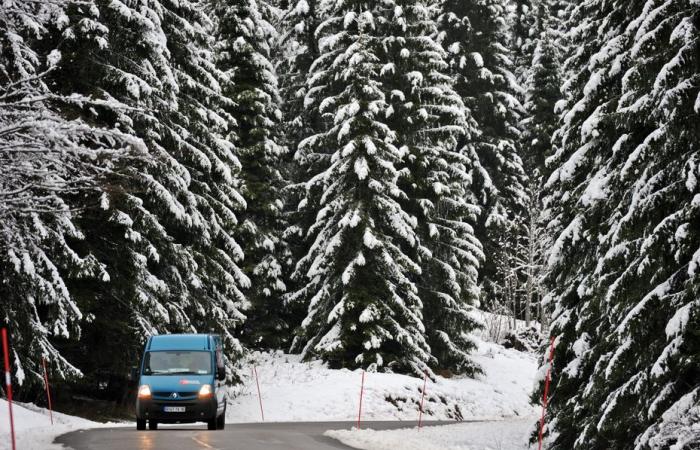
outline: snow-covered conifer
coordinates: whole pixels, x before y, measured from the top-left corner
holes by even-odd
[[[697,420],[700,388],[697,377],[698,281],[698,141],[700,129],[698,16],[700,8],[696,1],[648,1],[641,5],[628,1],[584,3],[572,7],[567,36],[572,53],[565,65],[564,99],[560,102],[561,126],[555,136],[557,151],[547,162],[552,171],[546,184],[549,231],[553,238],[548,258],[549,298],[554,314],[551,332],[557,337],[553,371],[554,381],[549,413],[552,420],[550,449],[612,448],[616,449],[691,448],[700,442],[692,423]]]
[[[241,290],[250,284],[238,265],[244,254],[234,238],[236,213],[246,204],[237,190],[239,164],[232,142],[227,138],[236,121],[223,108],[230,103],[221,93],[222,74],[214,67],[211,23],[201,2],[153,0],[136,3],[115,1],[94,4],[75,3],[72,12],[77,22],[64,33],[64,59],[54,83],[60,88],[94,94],[105,101],[94,108],[82,108],[79,113],[98,123],[117,127],[144,140],[148,148],[148,156],[120,167],[117,176],[110,180],[108,194],[98,200],[104,211],[82,219],[90,234],[86,247],[108,266],[111,281],[104,286],[94,286],[83,299],[95,321],[90,327],[97,337],[114,330],[108,326],[112,317],[129,318],[124,332],[133,335],[132,346],[146,334],[196,330],[221,332],[231,356],[240,354],[241,348],[232,331],[244,320],[240,310],[246,302]],[[121,110],[111,105],[115,99],[129,106],[129,110]]]
[[[248,206],[242,217],[239,235],[244,247],[245,259],[244,269],[251,281],[248,299],[252,303],[243,337],[253,346],[279,347],[288,334],[283,312],[283,294],[286,289],[283,273],[286,246],[281,238],[283,203],[282,190],[285,184],[281,171],[281,164],[285,149],[280,128],[282,117],[276,72],[270,60],[270,41],[276,40],[276,32],[255,0],[246,0],[241,2],[215,1],[213,11],[217,19],[217,65],[224,73],[223,93],[233,102],[227,110],[237,121],[237,135],[233,137],[242,166],[242,182],[241,191]]]
[[[484,245],[485,252],[493,257],[486,260],[481,273],[485,306],[493,308],[503,303],[508,273],[507,266],[496,262],[510,260],[509,249],[514,247],[513,239],[522,234],[522,221],[528,200],[527,181],[517,146],[519,139],[518,121],[523,109],[516,96],[518,88],[513,72],[508,32],[508,13],[505,0],[442,0],[440,25],[443,44],[448,53],[448,62],[456,80],[455,89],[476,121],[478,132],[470,139],[484,171],[478,176],[476,192],[483,212],[476,235]]]
[[[306,83],[312,63],[319,56],[317,39],[315,33],[320,21],[319,0],[291,0],[282,14],[281,28],[279,37],[281,50],[277,68],[280,78],[280,92],[284,106],[285,137],[290,149],[296,150],[299,142],[313,132],[315,127],[309,109],[304,107],[304,100],[307,88]]]
[[[81,371],[56,348],[55,340],[80,339],[82,311],[68,288],[69,280],[102,280],[108,277],[105,267],[92,254],[78,251],[76,242],[86,239],[84,233],[76,225],[75,197],[102,192],[100,184],[113,169],[120,158],[143,151],[143,143],[116,130],[97,128],[84,121],[67,119],[60,110],[96,103],[91,98],[71,93],[65,96],[51,91],[48,80],[62,56],[56,46],[49,44],[40,50],[32,45],[38,39],[47,39],[49,27],[65,27],[68,23],[67,2],[58,1],[47,3],[8,0],[0,9],[0,255],[1,326],[9,328],[12,345],[10,359],[17,382],[23,386],[42,383],[41,359],[45,357],[57,377],[66,378],[80,375]]]
[[[521,82],[524,100],[523,104],[525,112],[520,124],[522,132],[520,144],[522,157],[525,168],[538,185],[542,182],[541,175],[544,171],[544,159],[553,153],[551,139],[557,124],[558,118],[554,111],[556,102],[560,96],[561,75],[560,70],[562,59],[558,44],[558,21],[547,0],[536,1],[532,12],[534,16],[531,25],[533,30],[530,44],[532,48],[528,55],[527,67],[523,72]]]
[[[308,301],[308,313],[295,344],[306,356],[317,355],[335,366],[354,367],[422,373],[432,361],[425,335],[422,314],[422,305],[414,279],[420,272],[420,266],[404,251],[419,246],[416,218],[405,211],[401,204],[407,195],[398,186],[399,168],[409,151],[397,141],[397,135],[386,123],[390,100],[380,81],[383,65],[381,60],[382,38],[377,21],[378,7],[374,1],[343,0],[326,2],[328,17],[318,28],[320,56],[313,65],[306,101],[308,106],[315,105],[327,124],[327,130],[302,141],[298,155],[301,161],[314,161],[315,167],[324,166],[306,183],[310,191],[321,185],[323,190],[315,223],[307,233],[312,242],[308,254],[298,263],[297,274],[305,283],[290,299]]]
[[[429,345],[439,367],[459,372],[473,372],[477,370],[467,356],[474,346],[467,334],[479,325],[469,312],[478,301],[477,270],[483,258],[481,245],[474,235],[474,227],[480,213],[473,180],[482,169],[470,141],[476,133],[475,123],[453,88],[445,51],[436,40],[438,10],[434,1],[416,0],[393,0],[382,3],[377,16],[377,27],[381,34],[382,52],[381,82],[389,105],[384,120],[396,134],[399,143],[408,153],[402,166],[404,175],[400,180],[400,186],[406,194],[405,208],[418,219],[417,233],[420,245],[407,250],[422,269],[417,283],[422,303]]]

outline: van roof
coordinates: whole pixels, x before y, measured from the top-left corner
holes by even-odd
[[[167,335],[154,335],[149,340],[146,350],[209,350],[213,349],[212,340],[213,335],[207,334],[169,334]]]

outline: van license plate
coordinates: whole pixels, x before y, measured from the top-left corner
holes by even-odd
[[[187,409],[183,406],[165,406],[164,408],[164,412],[170,412],[179,413],[187,411],[185,410]]]

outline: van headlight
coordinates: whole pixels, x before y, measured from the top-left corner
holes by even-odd
[[[199,391],[199,398],[206,398],[211,397],[213,393],[212,386],[209,384],[205,384],[203,385],[202,385]]]
[[[138,389],[138,397],[141,398],[150,398],[152,394],[149,385],[140,385]]]

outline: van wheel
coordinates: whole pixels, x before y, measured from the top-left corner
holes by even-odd
[[[158,428],[158,422],[154,421],[155,420],[150,420],[148,425],[150,430],[157,430]]]
[[[146,428],[146,420],[144,419],[137,419],[136,422],[136,429],[139,430],[145,430]]]
[[[217,428],[217,418],[215,418],[208,421],[207,422],[207,426],[208,430],[216,430]]]

